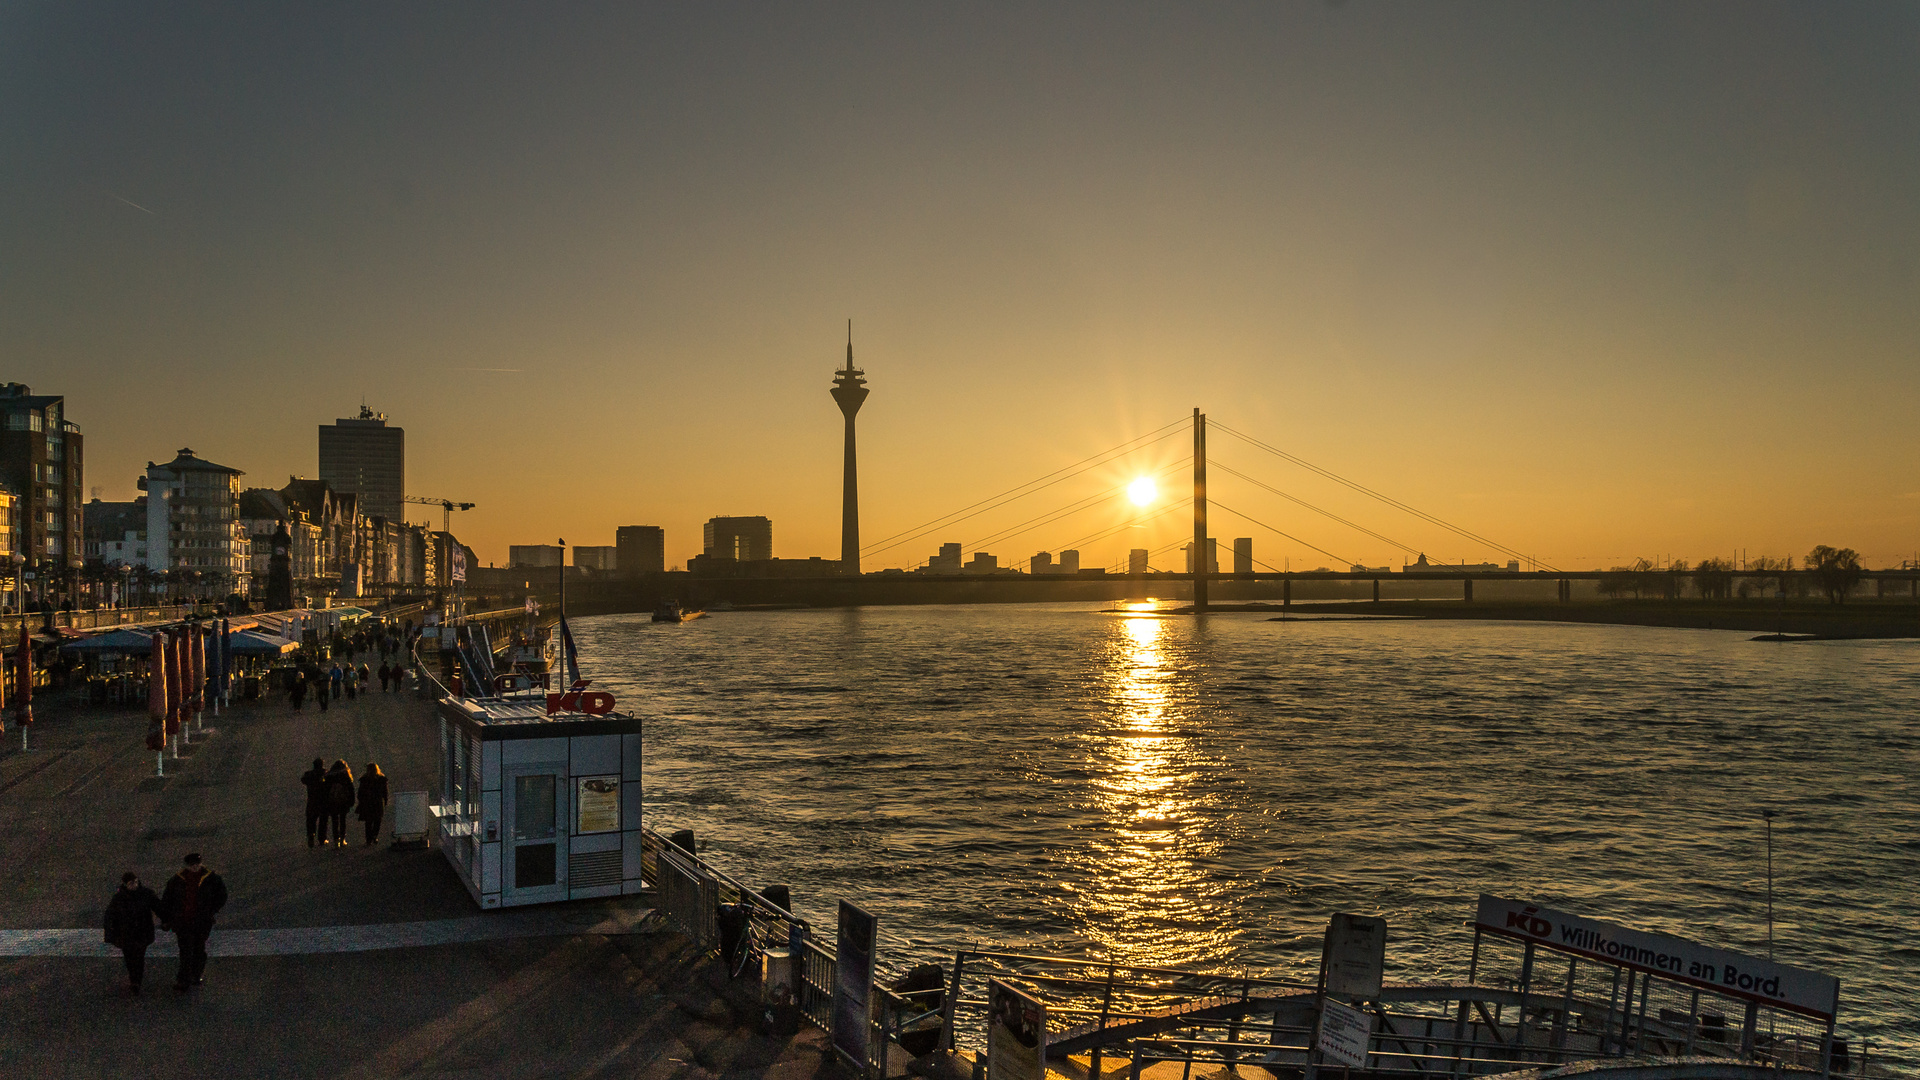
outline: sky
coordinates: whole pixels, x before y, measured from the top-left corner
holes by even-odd
[[[946,540],[1017,563],[1084,538],[1083,565],[1111,565],[1191,536],[1190,514],[1133,506],[1119,488],[1152,472],[1175,502],[1191,440],[1183,433],[922,537],[913,528],[1187,418],[1193,412],[1475,534],[1454,533],[1216,429],[1208,441],[1212,472],[1215,536],[1253,536],[1256,559],[1277,567],[1530,558],[1567,569],[1856,547],[1871,566],[1898,565],[1920,549],[1920,5],[1384,3],[1325,4],[624,5],[7,3],[0,21],[0,375],[64,397],[86,438],[87,487],[126,500],[145,465],[187,446],[267,487],[317,473],[316,428],[370,405],[407,430],[409,493],[476,502],[454,528],[489,563],[518,543],[612,544],[617,525],[663,525],[670,565],[696,554],[711,515],[769,515],[779,557],[838,556],[842,421],[828,393],[848,332],[873,391],[858,419],[863,539],[908,535],[863,567],[916,566]]]

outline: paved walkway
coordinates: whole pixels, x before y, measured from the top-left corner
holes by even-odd
[[[633,933],[648,912],[625,909],[605,914],[572,912],[563,907],[499,913],[466,918],[400,923],[232,931],[217,927],[207,946],[211,957],[303,955],[359,952],[487,941],[583,934],[614,935]],[[104,943],[101,929],[52,929],[0,930],[0,957],[58,956],[67,957],[118,957],[118,951]],[[147,954],[151,957],[178,955],[172,935],[161,932]]]
[[[396,790],[434,790],[438,725],[429,703],[406,694],[374,694],[319,714],[312,704],[294,713],[283,699],[244,705],[212,722],[221,729],[155,783],[140,712],[72,707],[51,693],[38,696],[32,753],[20,753],[12,731],[0,744],[0,929],[0,972],[0,1076],[198,1078],[642,1076],[662,1080],[806,1080],[844,1077],[810,1027],[794,1038],[766,1036],[747,983],[727,983],[718,965],[643,918],[648,905],[635,897],[480,913],[439,853],[362,846],[310,849],[305,844],[303,771],[313,757],[380,762]],[[175,995],[171,935],[158,936],[142,997],[128,997],[120,964],[100,941],[101,913],[124,870],[133,869],[158,890],[191,849],[225,877],[232,895],[213,936],[206,985]]]

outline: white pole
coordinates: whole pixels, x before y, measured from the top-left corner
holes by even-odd
[[[1773,878],[1771,830],[1771,822],[1777,812],[1771,809],[1763,809],[1762,814],[1765,825],[1766,839],[1767,901],[1767,940],[1769,961],[1773,960]]]
[[[164,778],[164,764],[165,756],[164,751],[156,751],[156,777]]]

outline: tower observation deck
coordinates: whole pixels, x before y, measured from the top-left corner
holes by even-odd
[[[850,322],[846,366],[835,375],[831,394],[841,410],[845,418],[842,558],[841,562],[844,574],[856,575],[860,574],[860,554],[855,417],[869,393],[862,371],[853,367]]]

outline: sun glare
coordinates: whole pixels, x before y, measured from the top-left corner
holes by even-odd
[[[1157,496],[1157,487],[1152,478],[1142,477],[1132,482],[1127,489],[1127,494],[1133,503],[1140,506],[1144,506],[1152,502]]]

